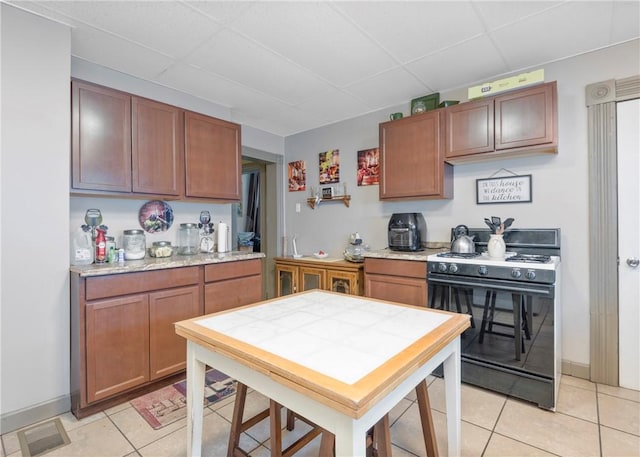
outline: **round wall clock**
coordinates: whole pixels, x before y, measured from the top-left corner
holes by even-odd
[[[165,202],[158,200],[153,200],[146,203],[140,208],[138,217],[140,225],[146,232],[151,233],[162,232],[168,230],[173,223],[174,217],[172,208]]]

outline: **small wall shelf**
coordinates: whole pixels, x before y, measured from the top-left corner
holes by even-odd
[[[307,201],[308,205],[314,210],[317,203],[318,207],[321,202],[331,202],[342,201],[346,207],[350,207],[350,203],[351,195],[345,195],[343,196],[338,196],[331,198],[322,198],[318,199],[314,198],[308,198]]]

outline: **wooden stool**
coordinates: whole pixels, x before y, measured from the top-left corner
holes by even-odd
[[[287,430],[292,431],[295,426],[295,418],[299,419],[311,426],[311,430],[288,447],[282,451],[282,442],[281,405],[270,399],[270,407],[242,423],[247,387],[238,381],[227,457],[246,457],[250,455],[239,447],[240,434],[269,416],[270,420],[270,448],[272,457],[288,457],[293,455],[320,434],[322,435],[319,453],[319,457],[335,457],[335,435],[315,424],[287,408],[286,424]],[[416,388],[416,393],[421,420],[426,451],[428,457],[439,457],[438,450],[426,381],[424,379]],[[389,417],[387,413],[367,434],[367,456],[374,457],[392,457],[391,445]]]

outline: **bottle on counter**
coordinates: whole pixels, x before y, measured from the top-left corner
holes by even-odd
[[[91,235],[88,231],[81,228],[78,228],[73,234],[71,242],[71,250],[70,261],[71,265],[88,265],[94,263],[94,250]]]
[[[107,249],[106,242],[105,231],[97,227],[97,233],[95,241],[95,263],[105,263],[107,259]]]

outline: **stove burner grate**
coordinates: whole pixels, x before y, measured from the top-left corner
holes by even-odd
[[[466,253],[457,253],[449,251],[450,252],[445,252],[437,254],[438,257],[453,258],[472,258],[477,257],[481,255],[482,254],[478,252]]]
[[[504,259],[507,261],[514,261],[530,263],[547,263],[551,260],[549,255],[540,255],[522,254],[518,254]]]

